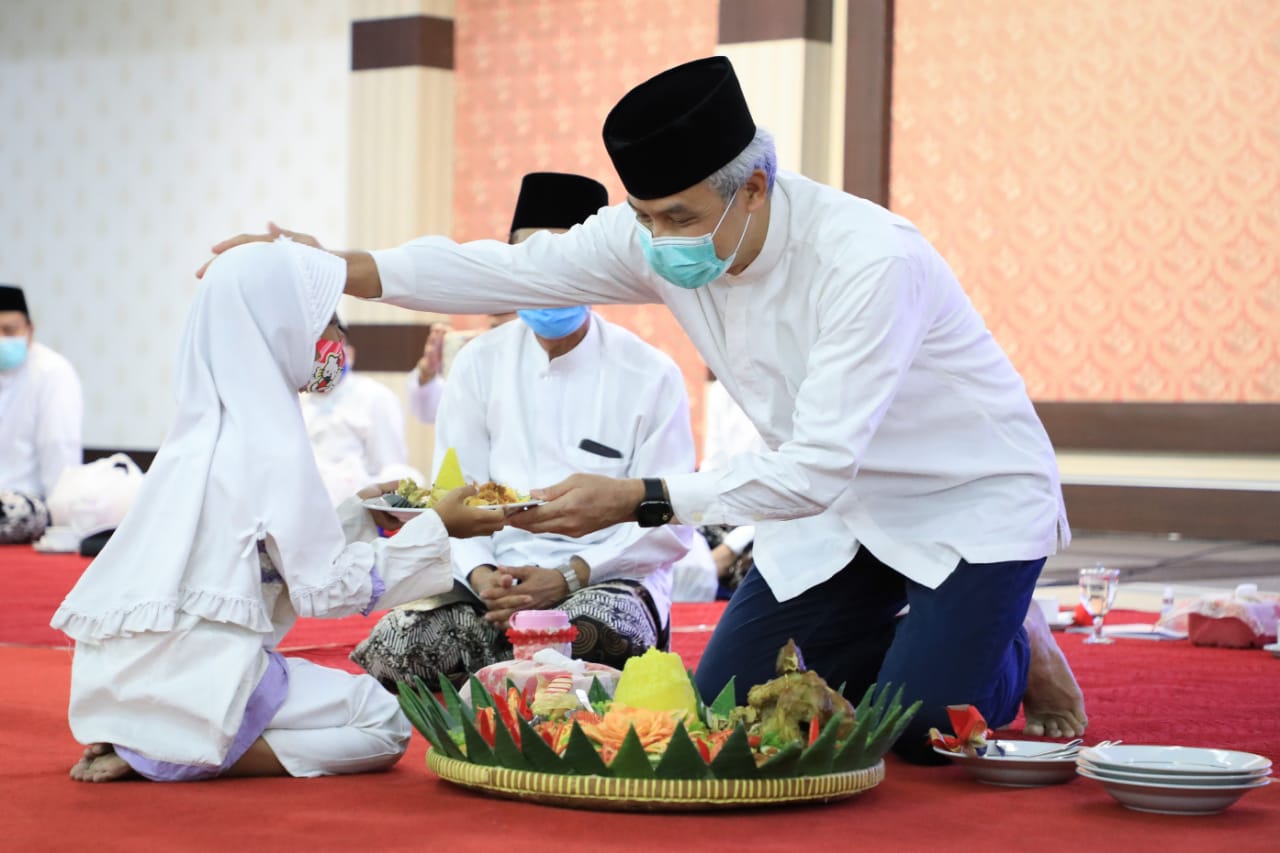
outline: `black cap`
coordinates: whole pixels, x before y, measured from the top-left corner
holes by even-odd
[[[18,311],[23,313],[29,321],[30,317],[24,293],[21,287],[9,285],[0,285],[0,311]]]
[[[537,172],[524,175],[516,204],[510,232],[525,228],[568,228],[583,222],[608,204],[608,192],[601,183],[588,177],[570,173]]]
[[[716,56],[682,64],[661,73],[631,90],[618,102],[606,118],[602,137],[616,170],[629,194],[644,201],[676,194],[704,180],[737,157],[755,137],[756,128],[732,65],[726,57]]]

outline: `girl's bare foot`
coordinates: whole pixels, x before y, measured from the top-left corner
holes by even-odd
[[[111,744],[95,743],[88,746],[80,760],[71,768],[70,775],[73,780],[84,782],[107,782],[120,780],[136,774],[124,759],[115,753]]]
[[[1058,738],[1083,736],[1087,723],[1083,695],[1066,660],[1053,636],[1039,606],[1032,602],[1024,624],[1028,634],[1031,654],[1023,706],[1025,717],[1025,734]]]

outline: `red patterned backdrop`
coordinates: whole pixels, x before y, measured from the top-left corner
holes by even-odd
[[[914,220],[950,260],[992,329],[1021,369],[1036,400],[1280,401],[1280,2],[1270,0],[1083,0],[896,0],[891,197],[893,207]]]
[[[521,175],[534,170],[573,171],[594,177],[608,186],[613,203],[625,197],[601,142],[600,128],[609,109],[629,88],[667,67],[716,52],[718,0],[458,0],[456,18],[457,129],[453,219],[455,239],[505,238]],[[683,369],[693,410],[695,432],[701,435],[704,364],[664,306],[604,307],[601,314],[631,329],[672,356]],[[471,321],[458,317],[460,327]]]

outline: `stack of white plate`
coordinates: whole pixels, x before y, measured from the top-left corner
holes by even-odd
[[[1272,762],[1263,756],[1226,750],[1172,746],[1117,745],[1082,749],[1077,756],[1077,771],[1080,775],[1099,781],[1114,798],[1127,807],[1139,811],[1167,814],[1216,814],[1227,808],[1249,791],[1269,784]]]

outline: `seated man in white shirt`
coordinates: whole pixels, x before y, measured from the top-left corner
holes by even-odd
[[[483,334],[459,352],[444,392],[437,424],[436,470],[448,448],[454,449],[467,480],[491,480],[522,490],[581,471],[624,477],[654,472],[685,473],[693,471],[694,453],[687,398],[680,370],[668,356],[583,307],[519,311],[521,320]],[[693,531],[679,525],[643,530],[634,523],[623,523],[577,538],[552,534],[537,535],[509,527],[491,537],[452,541],[455,578],[476,595],[460,590],[453,603],[409,605],[386,614],[351,658],[388,686],[416,675],[433,685],[441,673],[457,680],[489,664],[512,657],[503,631],[515,610],[556,608],[565,611],[578,631],[573,656],[620,667],[627,658],[655,646],[665,648],[668,638],[672,563],[685,554]],[[563,230],[589,217],[608,200],[604,186],[577,175],[538,173],[525,177],[511,230],[514,243],[543,228]]]
[[[343,380],[330,394],[301,394],[302,412],[317,464],[330,497],[335,506],[367,484],[409,476],[403,410],[395,394],[377,380],[353,373],[357,350],[346,337],[347,328],[338,320],[338,326],[343,335],[346,361]]]
[[[39,538],[50,521],[45,503],[64,470],[82,462],[81,432],[83,408],[81,386],[75,370],[66,358],[34,340],[34,329],[22,288],[0,284],[0,544],[29,542]]]

